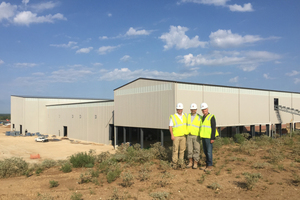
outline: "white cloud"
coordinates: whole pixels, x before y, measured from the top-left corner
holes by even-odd
[[[105,80],[109,81],[116,80],[132,80],[141,77],[150,78],[154,78],[172,80],[176,80],[185,79],[189,77],[195,76],[199,75],[195,72],[176,73],[174,72],[167,72],[155,71],[157,70],[152,71],[141,69],[133,71],[127,68],[123,68],[119,69],[115,69],[112,71],[107,72],[103,74],[100,78],[100,80]]]
[[[47,2],[45,2],[37,4],[36,4],[29,6],[37,12],[40,12],[44,10],[51,9],[57,6],[58,4],[59,3],[55,3],[51,1]]]
[[[210,54],[204,55],[200,54],[195,56],[192,54],[181,56],[178,57],[180,63],[184,63],[187,67],[200,65],[207,66],[227,66],[232,65],[237,66],[241,68],[245,71],[251,71],[257,67],[254,67],[258,65],[261,63],[279,59],[281,57],[280,55],[264,51],[244,51],[240,52],[234,51],[215,51]]]
[[[222,48],[235,47],[240,46],[247,43],[253,43],[259,41],[264,39],[256,35],[249,35],[241,36],[237,34],[234,34],[230,31],[232,30],[219,30],[215,32],[213,32],[209,35],[211,45]]]
[[[101,36],[100,35],[99,39],[105,40],[109,38],[106,36]]]
[[[107,17],[112,17],[112,14],[110,13],[106,14],[109,16]]]
[[[22,2],[25,6],[26,5],[29,3],[29,0],[22,0]]]
[[[17,6],[16,5],[12,5],[9,3],[2,2],[0,5],[0,23],[3,19],[7,19],[8,20],[15,15],[15,11],[17,10]]]
[[[62,14],[58,13],[54,15],[38,16],[36,16],[38,15],[29,11],[24,11],[19,13],[13,18],[14,23],[21,25],[25,25],[29,26],[29,24],[34,23],[54,23],[54,20],[66,20],[66,19]]]
[[[295,78],[294,81],[295,85],[296,84],[300,82],[300,78]]]
[[[117,46],[103,46],[98,49],[98,53],[101,55],[103,55],[107,53],[112,51],[117,48],[121,46],[119,45]]]
[[[34,67],[38,65],[35,63],[15,63],[14,66],[17,67],[23,68]]]
[[[32,73],[33,76],[44,76],[46,74],[42,72],[35,72],[37,73]]]
[[[233,5],[229,5],[229,9],[234,12],[236,11],[239,12],[250,12],[254,11],[252,7],[251,3],[246,3],[248,4],[244,4],[244,6],[239,5],[235,4]]]
[[[87,48],[82,48],[76,51],[76,53],[89,53],[93,48],[94,47],[89,47]]]
[[[131,27],[130,27],[128,31],[126,32],[125,36],[129,36],[144,35],[148,35],[152,32],[151,31],[143,30],[145,29],[141,30],[137,30]]]
[[[4,62],[4,61],[0,59],[0,64],[1,66]]]
[[[239,79],[239,76],[237,76],[235,77],[230,79],[229,82],[233,83],[237,83]]]
[[[206,5],[211,5],[218,6],[227,7],[233,12],[247,12],[254,11],[252,7],[251,3],[247,3],[242,6],[240,5],[235,4],[233,5],[228,5],[227,2],[231,1],[229,0],[182,0],[177,4],[184,3],[194,3]]]
[[[188,28],[179,26],[175,27],[176,26],[170,26],[170,30],[169,33],[165,33],[159,37],[161,38],[160,39],[167,43],[164,45],[164,49],[166,50],[171,49],[174,45],[176,48],[177,49],[184,49],[195,48],[201,46],[203,49],[207,44],[207,42],[205,42],[199,41],[198,36],[193,37],[195,38],[190,39],[185,33],[187,30],[188,32]]]
[[[50,44],[50,46],[59,47],[66,48],[70,48],[75,47],[73,46],[77,44],[77,42],[71,41],[69,41],[68,44]]]
[[[85,68],[75,69],[71,68],[69,69],[62,69],[52,72],[50,76],[48,77],[51,82],[76,82],[85,77],[94,73],[89,69]]]
[[[101,63],[92,63],[93,66],[103,66],[103,64]]]
[[[268,73],[266,74],[267,73],[263,74],[263,77],[268,80],[275,79],[275,78],[270,77]]]
[[[120,61],[125,62],[129,61],[131,58],[129,55],[127,55],[123,56],[120,60]]]
[[[293,70],[293,71],[285,74],[288,76],[294,76],[300,74],[300,71]]]

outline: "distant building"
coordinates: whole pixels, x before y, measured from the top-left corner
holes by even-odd
[[[114,100],[102,99],[86,99],[56,98],[21,96],[11,96],[11,113],[12,129],[22,132],[26,129],[31,132],[61,136],[98,143],[118,145],[123,142],[139,143],[143,146],[151,142],[160,141],[164,143],[171,142],[168,128],[169,116],[176,112],[175,105],[180,102],[184,104],[184,112],[189,113],[189,107],[191,103],[196,103],[199,107],[202,102],[206,102],[209,107],[209,112],[215,114],[221,136],[231,136],[236,133],[241,133],[248,130],[253,135],[257,132],[263,132],[268,135],[276,133],[281,134],[282,124],[292,129],[300,122],[300,116],[297,111],[300,107],[300,93],[249,88],[233,87],[162,80],[139,78],[114,90]],[[202,114],[199,108],[197,113]],[[275,104],[279,105],[274,109]]]

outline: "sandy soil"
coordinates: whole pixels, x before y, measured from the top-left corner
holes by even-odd
[[[36,162],[40,162],[46,159],[62,160],[78,152],[87,152],[91,149],[95,150],[97,154],[99,154],[104,151],[108,151],[111,153],[115,152],[113,146],[109,145],[105,145],[89,143],[85,142],[77,143],[73,142],[73,144],[70,140],[66,140],[43,142],[35,142],[36,136],[29,136],[25,137],[19,136],[14,137],[12,136],[6,136],[5,133],[6,131],[10,131],[10,128],[6,128],[5,126],[0,126],[0,160],[7,158],[15,157],[19,157],[23,158],[27,162],[32,163]],[[30,154],[39,154],[41,158],[39,159],[30,159]]]

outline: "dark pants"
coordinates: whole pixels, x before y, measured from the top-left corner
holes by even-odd
[[[213,144],[210,143],[210,139],[206,138],[202,138],[203,148],[204,153],[206,157],[206,165],[208,166],[212,166],[213,164],[213,157],[212,152],[213,148]]]

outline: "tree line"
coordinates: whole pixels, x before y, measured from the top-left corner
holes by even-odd
[[[6,120],[6,119],[10,120],[11,119],[11,115],[9,114],[0,114],[0,120]]]

